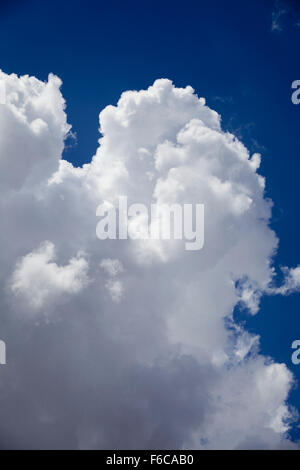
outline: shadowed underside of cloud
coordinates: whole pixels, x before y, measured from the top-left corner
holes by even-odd
[[[264,178],[257,173],[261,156],[251,155],[241,142],[221,129],[220,116],[205,105],[205,100],[197,97],[191,87],[175,88],[168,79],[157,80],[148,90],[124,92],[116,106],[109,106],[100,113],[100,133],[99,148],[90,163],[79,169],[61,158],[65,138],[69,131],[58,77],[50,75],[47,84],[28,76],[7,75],[1,72],[0,80],[5,83],[6,104],[0,106],[0,150],[1,218],[6,224],[2,227],[0,260],[1,304],[1,334],[7,343],[8,364],[0,369],[0,441],[3,448],[291,448],[295,446],[288,438],[288,431],[296,415],[286,402],[294,379],[287,367],[259,354],[259,337],[250,334],[233,322],[234,307],[242,303],[253,314],[259,313],[259,300],[264,293],[286,294],[299,288],[298,268],[286,272],[285,285],[275,289],[272,259],[277,249],[277,238],[270,228],[271,202],[264,198]],[[98,240],[96,236],[96,209],[100,203],[116,205],[120,195],[127,196],[129,203],[201,203],[205,205],[205,245],[200,252],[185,251],[181,241]]]

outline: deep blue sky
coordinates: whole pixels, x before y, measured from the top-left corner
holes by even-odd
[[[279,18],[282,30],[272,31],[272,13],[276,8],[273,0],[254,0],[250,2],[234,0],[186,0],[182,2],[165,0],[146,2],[128,0],[124,1],[76,0],[66,2],[54,0],[0,0],[0,68],[7,73],[32,74],[43,80],[52,72],[63,79],[63,94],[67,102],[68,119],[78,137],[77,145],[65,150],[65,158],[78,165],[90,160],[97,147],[99,111],[107,105],[116,103],[123,90],[147,88],[156,78],[171,78],[177,86],[192,85],[196,92],[207,99],[207,103],[222,115],[224,127],[236,133],[252,152],[259,151],[263,157],[261,172],[267,179],[267,194],[274,201],[273,226],[280,239],[279,253],[276,259],[276,266],[287,265],[292,267],[300,263],[298,207],[300,192],[299,178],[300,174],[300,107],[291,103],[291,82],[300,78],[300,27],[295,26],[300,20],[300,1],[281,0],[281,8],[287,12]],[[293,371],[300,382],[300,366],[292,366],[290,345],[294,339],[300,339],[300,294],[284,298],[276,297],[263,299],[261,312],[251,319],[244,313],[240,315],[249,329],[262,335],[262,352],[286,363]],[[291,401],[300,411],[300,387],[291,394]],[[300,432],[295,429],[294,436],[300,438]]]

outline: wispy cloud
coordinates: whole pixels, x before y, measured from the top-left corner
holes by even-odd
[[[278,0],[275,1],[274,9],[272,13],[272,25],[271,27],[272,31],[276,31],[278,32],[282,31],[283,28],[282,23],[283,18],[286,14],[288,10],[287,9],[283,3]]]
[[[290,1],[286,0],[275,0],[273,9],[272,14],[272,19],[271,30],[278,33],[283,31],[284,28],[287,24],[292,27],[300,28],[300,19],[294,4]]]

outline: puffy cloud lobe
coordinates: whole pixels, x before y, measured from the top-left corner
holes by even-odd
[[[24,183],[37,185],[50,176],[56,168],[63,148],[63,140],[70,127],[66,124],[66,116],[64,110],[64,101],[59,91],[61,80],[53,75],[49,75],[49,80],[46,84],[33,77],[25,76],[19,78],[15,75],[7,75],[0,71],[0,81],[5,83],[5,105],[1,105],[0,121],[1,131],[0,150],[1,154],[0,165],[0,185],[8,190],[20,189]]]
[[[259,300],[264,293],[270,293],[274,277],[272,262],[277,246],[277,237],[269,227],[272,203],[264,198],[264,178],[257,173],[260,161],[259,154],[251,156],[242,143],[221,129],[220,116],[197,97],[191,87],[175,88],[169,80],[158,80],[146,90],[124,92],[116,106],[109,106],[100,113],[100,145],[90,163],[78,169],[61,157],[65,137],[71,127],[65,122],[64,101],[59,90],[60,80],[51,75],[47,84],[30,77],[1,74],[0,79],[9,85],[8,106],[0,106],[0,164],[3,181],[0,213],[6,221],[3,237],[4,248],[1,252],[1,310],[3,329],[13,360],[1,370],[0,383],[3,405],[0,410],[0,438],[3,447],[32,448],[276,448],[294,447],[286,435],[295,415],[286,402],[294,379],[284,364],[275,363],[259,354],[259,340],[234,322],[232,312],[242,302],[254,314],[259,311]],[[205,205],[205,243],[201,252],[184,251],[184,241],[161,240],[97,240],[96,233],[98,204],[116,207],[119,195],[127,195],[129,203],[201,203]],[[298,283],[296,271],[290,271],[285,284],[293,288]]]
[[[113,259],[107,258],[108,259],[103,259],[100,264],[100,265],[106,272],[106,273],[112,277],[114,277],[123,272],[123,266],[121,262],[117,259]]]
[[[53,260],[55,255],[55,251],[53,243],[47,241],[40,246],[37,250],[24,256],[17,266],[12,276],[11,287],[12,292],[21,296],[26,300],[33,309],[38,309],[44,306],[46,302],[53,301],[64,294],[74,294],[78,292],[86,286],[88,282],[87,269],[88,271],[88,262],[82,257],[77,257],[70,260],[68,265],[62,266],[58,266]]]
[[[270,294],[279,294],[286,295],[294,292],[298,292],[300,289],[300,266],[295,267],[297,268],[288,268],[286,267],[282,268],[283,273],[284,275],[284,279],[282,285],[278,287],[270,287],[268,290]]]
[[[114,302],[119,303],[121,300],[124,290],[122,281],[117,278],[118,275],[123,272],[124,269],[122,263],[117,259],[112,259],[108,258],[101,261],[100,265],[104,270],[109,277],[105,284],[106,287],[111,297]]]

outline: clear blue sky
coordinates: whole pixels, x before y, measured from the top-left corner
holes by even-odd
[[[186,1],[154,0],[150,2],[132,1],[111,1],[75,0],[71,2],[41,0],[0,0],[0,67],[5,73],[30,74],[44,80],[51,71],[63,79],[62,91],[67,103],[68,119],[77,135],[77,144],[65,151],[65,158],[78,165],[90,160],[97,147],[99,111],[109,104],[115,104],[123,90],[147,88],[156,78],[171,78],[177,86],[191,85],[198,94],[205,97],[209,106],[215,109],[222,115],[223,127],[235,133],[252,152],[259,151],[263,157],[260,171],[267,179],[267,194],[274,202],[273,227],[281,240],[275,266],[286,265],[292,267],[300,263],[299,223],[300,169],[300,107],[291,103],[291,82],[300,78],[299,44],[300,40],[300,2],[282,1],[281,5],[286,12],[278,17],[280,28],[272,31],[272,12],[276,11],[275,2],[270,0],[243,1],[233,0]],[[287,364],[300,382],[300,367],[291,363],[291,344],[294,339],[300,339],[300,294],[287,297],[271,297],[263,299],[260,313],[254,317],[241,313],[237,313],[251,331],[261,334],[262,352]],[[292,391],[290,401],[300,410],[300,389]],[[300,438],[300,432],[296,429],[293,436]]]

